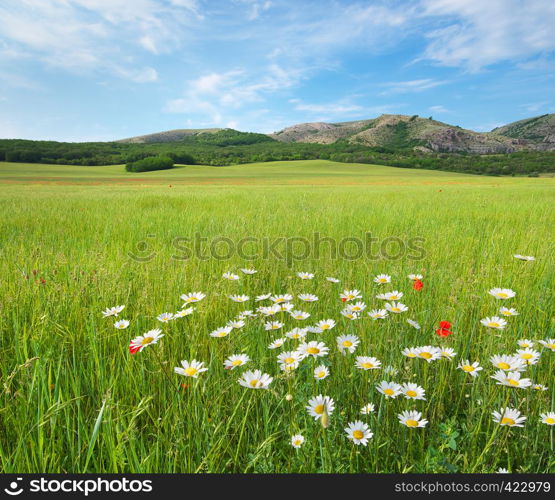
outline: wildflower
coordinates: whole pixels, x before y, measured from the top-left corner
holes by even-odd
[[[323,415],[331,416],[334,410],[334,400],[328,396],[317,395],[318,396],[309,400],[306,408],[310,416],[314,417],[315,420],[321,419]]]
[[[307,343],[305,342],[299,345],[298,350],[304,357],[309,356],[318,357],[322,357],[327,355],[329,350],[327,346],[323,342],[311,341]]]
[[[512,409],[507,407],[508,408],[501,408],[500,412],[496,411],[492,412],[494,422],[498,423],[503,426],[518,427],[523,427],[524,422],[526,421],[526,417],[521,415],[520,411],[516,409]]]
[[[299,352],[295,351],[289,351],[281,353],[277,356],[278,362],[282,371],[292,370],[297,368],[302,358],[302,356]]]
[[[421,291],[423,289],[424,285],[422,281],[420,280],[415,280],[413,283],[413,289],[417,291]]]
[[[306,272],[298,272],[297,275],[300,279],[305,280],[311,280],[314,278],[314,274]]]
[[[450,329],[452,325],[450,322],[446,321],[441,321],[439,324],[439,328],[435,331],[438,336],[443,337],[448,337],[448,336],[453,334],[453,333]]]
[[[193,293],[186,294],[182,294],[180,297],[185,303],[186,304],[195,303],[200,301],[206,297],[205,293],[199,292],[191,292]]]
[[[343,335],[337,337],[336,340],[338,348],[344,355],[346,351],[353,353],[360,342],[360,339],[355,335]]]
[[[431,362],[440,358],[441,356],[440,350],[436,347],[430,346],[421,346],[416,349],[417,355],[420,358],[424,359],[428,362]]]
[[[248,355],[244,354],[236,354],[228,357],[224,362],[224,368],[228,370],[233,370],[238,367],[246,364],[250,359]]]
[[[291,444],[294,448],[299,449],[302,445],[304,443],[305,439],[302,435],[298,434],[291,437]]]
[[[389,302],[385,304],[386,311],[387,310],[393,313],[400,313],[405,312],[409,309],[408,308],[407,306],[399,302],[393,302],[389,303]]]
[[[214,330],[210,333],[210,337],[220,338],[228,336],[230,332],[234,329],[230,326],[224,326],[226,327],[221,327]]]
[[[353,312],[347,308],[344,308],[340,313],[346,318],[350,320],[355,320],[360,318],[359,314],[355,312]]]
[[[408,319],[406,320],[409,325],[418,330],[422,329],[421,328],[420,324],[417,322],[411,319]]]
[[[262,315],[267,316],[273,316],[281,312],[281,308],[280,304],[274,304],[274,305],[267,307],[262,306],[257,309]]]
[[[294,339],[303,339],[306,337],[307,333],[307,329],[305,328],[294,328],[289,332],[285,334],[287,338]]]
[[[514,257],[520,260],[527,261],[534,261],[535,259],[535,257],[531,256],[526,256],[518,254],[515,254]]]
[[[246,310],[241,312],[237,315],[237,319],[239,320],[243,320],[252,317],[256,317],[256,313],[255,313],[251,310]]]
[[[252,275],[258,272],[256,271],[258,270],[251,268],[241,268],[240,271],[244,274],[248,275]]]
[[[274,349],[281,348],[284,344],[287,339],[288,338],[280,338],[273,341],[272,341],[268,347],[268,349]]]
[[[229,299],[230,299],[235,302],[239,303],[243,303],[248,301],[249,300],[249,296],[245,295],[229,295]]]
[[[306,312],[302,311],[294,311],[290,313],[292,318],[300,321],[304,321],[306,319],[310,318],[310,314]]]
[[[263,374],[260,370],[246,371],[238,381],[241,386],[253,389],[267,389],[269,385],[274,378],[267,374]]]
[[[541,424],[542,423],[552,426],[555,425],[555,412],[547,412],[549,413],[544,413],[540,415]]]
[[[318,333],[321,333],[327,330],[331,330],[335,327],[336,323],[333,319],[329,319],[325,320],[321,320],[314,326],[319,330]]]
[[[521,373],[516,371],[512,372],[506,372],[502,370],[498,370],[491,378],[498,380],[497,385],[503,385],[516,388],[527,388],[532,384],[530,379],[526,378],[521,379]]]
[[[533,384],[532,387],[534,390],[541,391],[547,391],[548,389],[548,387],[541,384]]]
[[[428,422],[426,419],[422,419],[422,415],[421,412],[415,411],[404,411],[400,414],[397,415],[401,424],[405,425],[410,428],[422,428],[426,426]]]
[[[410,399],[416,399],[425,400],[425,390],[420,386],[414,383],[406,383],[401,386],[400,391],[404,394],[405,398]]]
[[[357,299],[362,299],[362,296],[360,291],[355,289],[353,290],[344,290],[340,295],[340,297],[343,302],[350,301]]]
[[[456,353],[453,348],[440,348],[440,356],[443,358],[448,359],[452,359],[456,354]]]
[[[328,377],[329,375],[329,370],[326,366],[322,365],[320,365],[314,369],[314,378],[318,380],[321,380]]]
[[[536,350],[529,348],[524,349],[518,349],[516,355],[527,364],[530,365],[536,364],[540,358],[540,353]]]
[[[313,302],[318,301],[318,297],[316,295],[310,294],[300,294],[299,296],[298,294],[298,299],[304,302]]]
[[[515,297],[517,293],[510,289],[500,288],[491,288],[488,293],[494,297],[498,299],[504,300]]]
[[[232,328],[233,329],[240,329],[244,327],[245,325],[245,321],[243,320],[237,319],[239,320],[231,320],[225,325]]]
[[[462,360],[457,367],[458,368],[467,373],[473,377],[474,377],[478,376],[478,372],[482,370],[484,368],[480,367],[479,362],[475,362],[471,364],[470,361],[466,360]]]
[[[268,331],[281,329],[283,327],[284,323],[277,321],[272,321],[270,322],[266,322],[264,326],[265,330]]]
[[[504,371],[522,371],[525,369],[525,365],[523,361],[518,357],[514,355],[495,355],[490,358],[491,363],[497,368]]]
[[[371,403],[367,403],[364,407],[361,408],[360,413],[364,415],[367,415],[373,413],[375,410],[375,405]]]
[[[408,278],[413,281],[419,280],[422,280],[423,278],[424,277],[420,274],[410,274],[409,273]]]
[[[127,320],[119,320],[114,323],[114,327],[117,329],[125,329],[129,326],[130,322]]]
[[[277,304],[285,303],[286,302],[290,302],[293,300],[293,296],[289,294],[284,294],[282,295],[275,295],[270,297],[271,301]]]
[[[368,314],[373,320],[384,319],[388,316],[388,313],[386,309],[376,309],[368,312]]]
[[[347,304],[346,309],[352,312],[359,313],[366,309],[366,305],[363,301],[359,301],[353,304]]]
[[[375,277],[373,281],[378,284],[386,284],[391,282],[391,276],[390,276],[386,274],[380,274]]]
[[[480,319],[481,324],[487,327],[497,329],[503,329],[505,328],[507,324],[506,320],[496,316],[492,316],[494,317],[487,317],[481,320]]]
[[[182,360],[181,363],[182,367],[175,367],[174,369],[175,373],[185,376],[189,377],[198,378],[199,374],[208,370],[209,369],[204,367],[204,362],[200,362],[194,359],[190,362],[186,360]]]
[[[268,294],[264,294],[256,296],[255,301],[258,302],[266,300],[270,298],[272,294],[270,293],[266,293]]]
[[[539,342],[543,347],[552,350],[550,351],[555,351],[555,339],[548,339],[544,340],[540,340]]]
[[[348,439],[351,439],[355,445],[360,445],[367,446],[368,440],[372,438],[373,434],[370,430],[367,424],[360,421],[356,421],[354,422],[350,422],[345,429]]]
[[[339,283],[340,281],[340,280],[334,277],[326,277],[326,279],[328,282],[335,283]]]
[[[527,339],[521,339],[523,340],[518,340],[517,343],[521,348],[532,348],[534,345],[534,341]]]
[[[174,319],[181,318],[182,318],[189,315],[193,313],[194,309],[193,307],[189,307],[189,308],[182,309],[174,314]]]
[[[392,301],[396,301],[402,298],[404,294],[402,292],[396,291],[392,291],[394,292],[389,292],[381,294],[376,295],[376,298],[383,300]]]
[[[380,393],[384,394],[386,398],[396,398],[401,392],[401,386],[394,382],[381,381],[376,387],[376,388]]]
[[[505,468],[500,467],[496,472],[497,473],[509,473],[509,471]]]
[[[511,308],[501,307],[499,311],[502,316],[515,316],[519,314],[517,310],[513,308]]]
[[[134,354],[141,351],[149,345],[158,343],[156,342],[165,335],[161,334],[161,329],[154,329],[145,333],[144,335],[136,337],[130,341],[129,350],[131,354]]]
[[[356,357],[355,366],[360,369],[364,370],[379,369],[381,366],[381,361],[380,361],[374,357],[359,356]]]
[[[166,312],[167,313],[163,313],[158,316],[157,317],[158,321],[165,323],[166,323],[174,319],[174,315],[172,313]]]
[[[119,305],[121,306],[116,306],[109,308],[102,312],[104,318],[112,316],[116,316],[117,318],[118,314],[126,307],[123,305]]]
[[[390,365],[389,365],[384,368],[384,373],[388,375],[397,375],[398,371],[396,368]]]
[[[404,348],[402,352],[403,355],[409,358],[414,358],[419,357],[419,348]]]
[[[234,274],[230,272],[227,272],[222,275],[222,278],[231,281],[236,281],[240,279],[239,275]]]

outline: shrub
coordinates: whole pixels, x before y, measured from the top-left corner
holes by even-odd
[[[174,161],[170,158],[166,156],[152,156],[132,162],[126,164],[126,170],[129,172],[142,172],[160,170],[171,169],[174,165]]]

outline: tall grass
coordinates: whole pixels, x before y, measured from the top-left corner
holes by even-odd
[[[490,355],[516,351],[516,340],[554,338],[552,179],[488,179],[452,174],[420,173],[380,167],[380,177],[373,177],[367,167],[348,166],[353,185],[342,185],[342,165],[321,174],[303,171],[301,163],[274,186],[265,166],[250,167],[251,185],[187,185],[187,170],[161,177],[168,184],[112,185],[97,174],[100,186],[63,184],[43,185],[26,181],[1,184],[0,339],[2,407],[0,411],[0,469],[7,472],[490,472],[504,466],[513,471],[541,472],[554,471],[554,428],[540,423],[538,415],[554,409],[554,353],[544,349],[539,363],[526,371],[526,376],[550,388],[546,391],[511,389],[494,384]],[[424,238],[425,258],[334,260],[325,251],[289,265],[278,259],[246,261],[235,256],[226,260],[172,259],[174,237],[191,237],[197,232],[207,237],[310,237],[317,231],[336,240],[372,233],[374,237]],[[281,334],[264,332],[261,319],[250,319],[244,328],[220,340],[208,335],[244,309],[254,309],[253,296],[264,293],[315,293],[321,299],[313,304],[293,303],[312,315],[302,326],[332,317],[339,323],[332,331],[308,337],[324,341],[330,348],[330,377],[317,382],[311,374],[319,361],[305,360],[289,379],[280,374],[275,352],[266,346]],[[383,271],[393,276],[392,289],[402,290],[410,312],[380,321],[342,319],[339,293],[345,288],[360,288],[370,309],[381,305],[372,276]],[[478,320],[496,314],[501,304],[486,293],[492,286],[512,287],[518,295],[507,304],[520,312],[501,333],[483,328]],[[414,381],[426,389],[427,401],[384,400],[374,386],[383,380]],[[455,361],[408,360],[400,354],[403,347],[428,344],[450,346],[458,353]],[[200,290],[208,294],[192,315],[161,326],[155,316],[181,307],[180,294]],[[337,406],[325,431],[304,409],[309,399],[321,393],[333,397]],[[267,391],[246,390],[236,382],[243,370],[258,368],[276,377]],[[499,428],[490,413],[506,405],[520,409],[528,418],[524,428]],[[358,418],[368,423],[374,434],[367,447],[354,447],[342,429]],[[132,356],[127,351],[130,338],[160,326],[166,336],[158,343]],[[372,355],[399,370],[395,377],[381,371],[363,372],[354,367],[354,355]],[[195,380],[172,373],[182,359],[203,360],[210,369]],[[409,429],[399,424],[396,414],[415,407],[430,421],[425,429]],[[126,304],[120,316],[132,322],[128,330],[118,331],[100,313],[108,306]],[[344,356],[335,347],[335,336],[350,332],[362,338],[356,354]],[[223,370],[225,357],[243,351],[253,359],[244,369]],[[479,360],[484,369],[475,380],[456,368],[459,359]],[[136,262],[128,257],[142,240],[157,254],[147,262]],[[259,271],[236,282],[222,281],[221,273],[247,266]],[[445,340],[433,334],[440,320],[451,320],[455,334]],[[423,273],[425,288],[420,292],[412,291],[408,273]],[[290,447],[290,436],[301,432],[307,440],[299,451]],[[235,304],[226,297],[232,292],[250,295],[248,304]],[[377,406],[373,415],[360,416],[360,408],[370,401]],[[295,271],[315,272],[314,281],[300,281]],[[300,324],[283,314],[284,332]],[[520,262],[512,254],[535,255],[536,262]],[[210,176],[229,177],[231,171],[210,169]],[[408,326],[406,317],[422,323],[420,332]],[[337,276],[341,284],[325,282],[325,276]]]

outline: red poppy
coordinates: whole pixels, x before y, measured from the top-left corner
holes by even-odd
[[[453,333],[450,329],[452,325],[450,322],[446,321],[442,321],[439,323],[439,327],[440,328],[436,329],[436,334],[441,337],[448,337],[448,336],[453,334]]]
[[[347,298],[341,298],[342,303],[343,302],[346,302],[347,300]]]
[[[129,350],[130,354],[134,354],[138,352],[139,351],[141,346],[139,345],[140,346],[135,345],[131,342],[129,346]]]
[[[413,284],[413,289],[417,291],[418,291],[422,290],[423,286],[424,286],[422,281],[420,279],[416,279]]]

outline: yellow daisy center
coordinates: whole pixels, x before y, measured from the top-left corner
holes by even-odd
[[[407,357],[412,358],[416,357],[416,354],[412,352],[411,352],[407,354]],[[424,357],[426,356],[421,356]]]
[[[508,296],[508,294],[504,292],[498,292],[497,295],[498,297],[503,298],[507,298]]]
[[[374,367],[374,364],[373,364],[369,362],[363,362],[361,366],[366,369],[370,369]]]
[[[521,356],[522,359],[528,360],[534,357],[533,356],[533,355],[529,353],[523,353]]]
[[[199,370],[193,367],[189,367],[183,370],[187,376],[194,376],[198,371]]]
[[[488,325],[491,327],[498,327],[501,325],[497,322],[490,322]]]
[[[507,370],[511,367],[510,366],[508,363],[505,362],[501,362],[497,365],[500,369]]]
[[[393,307],[392,306],[391,311],[396,312],[400,312],[400,308],[396,307]]]
[[[314,412],[319,415],[323,414],[324,412],[324,406],[323,404],[319,404],[314,407]]]
[[[343,346],[346,347],[350,347],[354,344],[350,341],[347,340],[343,342]]]
[[[362,439],[364,437],[364,433],[360,430],[354,430],[353,433],[353,437],[358,440]]]
[[[462,367],[463,370],[467,372],[473,372],[475,369],[475,367],[471,365],[466,365]]]
[[[150,343],[154,340],[154,337],[152,337],[148,336],[150,337],[146,337],[141,341],[141,345],[146,345]]]
[[[285,359],[285,363],[287,364],[291,364],[294,363],[295,359],[291,357],[289,357]]]
[[[513,379],[508,379],[508,383],[512,386],[516,386],[515,387],[520,385],[518,381]]]
[[[307,350],[308,353],[311,354],[317,354],[321,351],[318,348],[314,347],[309,347]]]
[[[429,359],[432,358],[432,354],[428,352],[424,352],[420,353],[420,356],[425,359]]]
[[[397,300],[398,296],[396,295],[392,295],[388,298],[391,300]]]
[[[295,446],[299,446],[303,443],[299,440],[295,440],[294,443]]]
[[[230,363],[234,366],[240,366],[242,364],[242,360],[238,359],[235,360],[231,362],[233,363]]]
[[[394,395],[394,391],[392,389],[388,388],[385,388],[383,392],[387,395],[391,396]]]
[[[407,396],[411,397],[415,397],[417,396],[417,392],[413,390],[408,390],[406,393]]]
[[[258,379],[254,379],[250,381],[251,388],[252,387],[256,387],[258,385],[259,381]]]
[[[544,422],[547,424],[551,425],[555,424],[555,418],[551,417],[547,417]]]
[[[411,419],[407,419],[406,421],[406,425],[409,427],[418,427],[418,421]]]
[[[515,425],[515,421],[512,419],[508,417],[503,417],[501,420],[501,424],[504,425],[508,425],[510,426]]]

